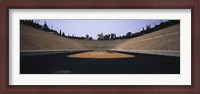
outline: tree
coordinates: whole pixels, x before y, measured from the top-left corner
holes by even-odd
[[[146,30],[152,29],[151,28],[151,23],[150,25],[146,25]]]
[[[111,40],[115,39],[116,38],[116,34],[112,33],[111,34]]]
[[[64,31],[62,34],[63,37],[66,37]]]
[[[103,40],[103,35],[104,37],[103,33],[99,33],[101,34],[98,34],[98,40]]]
[[[42,30],[48,31],[49,29],[48,25],[47,24],[45,20],[44,22],[44,26],[43,24]]]
[[[89,36],[90,35],[86,34],[86,39],[89,40]]]
[[[110,40],[109,35],[108,36],[107,34],[103,36],[103,40],[109,40],[109,38]]]
[[[60,28],[59,34],[61,37],[61,30]]]
[[[108,35],[109,41],[111,39],[111,35],[109,33]]]
[[[126,34],[126,38],[131,38],[132,34],[132,32],[127,32]]]
[[[91,38],[90,36],[89,40],[93,40],[92,36]]]

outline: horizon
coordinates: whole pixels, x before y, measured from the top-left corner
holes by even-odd
[[[146,29],[146,25],[151,25],[151,27],[155,27],[153,26],[160,24],[161,22],[165,22],[169,20],[166,20],[129,20],[89,20],[91,19],[86,20],[82,20],[78,19],[79,20],[73,19],[74,20],[69,19],[65,20],[53,20],[49,19],[47,20],[43,19],[41,20],[37,19],[39,20],[34,20],[32,21],[36,22],[41,25],[44,25],[45,21],[50,29],[53,29],[57,31],[58,32],[60,30],[66,34],[64,35],[74,35],[79,37],[83,36],[85,37],[87,33],[90,37],[91,37],[96,40],[97,39],[97,35],[101,33],[106,34],[114,33],[118,36],[122,36],[126,34],[128,32],[137,33],[135,32],[140,32],[143,28]]]

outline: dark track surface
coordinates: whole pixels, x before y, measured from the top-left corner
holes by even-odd
[[[66,54],[58,54],[50,55],[30,56],[26,56],[20,57],[20,74],[179,74],[180,72],[180,57],[157,56],[155,55],[133,54],[136,56],[132,58],[127,58],[119,59],[115,58],[111,59],[86,59],[70,58],[66,56],[70,54],[68,53]]]

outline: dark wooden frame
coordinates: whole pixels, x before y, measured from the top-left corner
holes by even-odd
[[[107,1],[107,0],[100,1],[84,0],[85,1],[78,0],[72,1],[74,0],[58,1],[54,0],[46,1],[33,0],[33,1],[12,0],[6,1],[5,0],[1,2],[1,31],[1,60],[0,67],[1,65],[0,75],[1,73],[0,80],[0,93],[11,94],[33,94],[37,93],[42,94],[51,94],[64,93],[62,94],[69,93],[83,93],[87,94],[92,93],[111,93],[120,94],[129,93],[134,94],[132,93],[143,94],[172,94],[180,93],[189,94],[200,94],[199,81],[199,54],[199,0],[162,0],[124,0],[111,0]],[[8,84],[9,74],[8,76],[9,70],[8,71],[9,61],[9,9],[159,9],[191,9],[192,11],[192,68],[192,86],[157,86],[159,85],[151,86],[153,85],[145,86],[136,86],[138,85],[133,86],[129,85],[123,86],[117,86],[113,85],[105,86],[107,85],[100,86],[96,85],[90,86],[83,85],[75,86],[60,86],[56,85],[52,86],[12,86]]]

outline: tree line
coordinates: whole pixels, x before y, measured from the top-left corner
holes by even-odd
[[[117,35],[113,33],[109,34],[105,34],[101,33],[96,36],[98,37],[97,40],[111,40],[126,39],[133,38],[146,34],[159,30],[173,25],[180,23],[180,20],[169,20],[165,22],[161,22],[160,24],[156,25],[153,27],[150,25],[152,24],[146,25],[146,30],[144,26],[143,29],[140,31],[135,33],[129,32],[128,31],[125,35],[119,36],[115,36]]]
[[[129,32],[128,32],[124,35],[120,36],[116,36],[116,34],[114,33],[106,34],[102,34],[104,33],[97,34],[97,40],[113,40],[126,39],[133,38],[146,34],[162,29],[176,24],[180,23],[180,20],[169,20],[165,22],[161,22],[160,24],[156,25],[153,27],[152,28],[151,24],[145,26],[147,27],[142,27],[144,28],[140,31],[135,33]],[[47,21],[44,21],[44,25],[41,25],[37,22],[39,21],[27,20],[20,20],[20,23],[28,25],[38,29],[40,29],[46,32],[47,32],[60,36],[67,38],[73,39],[88,40],[92,40],[94,39],[87,34],[84,36],[77,36],[73,34],[74,35],[66,35],[64,31],[63,33],[61,29],[59,31],[52,28],[54,27],[52,25],[50,29],[46,22]]]
[[[93,40],[92,36],[91,38],[87,33],[86,36],[77,36],[73,34],[74,35],[68,35],[70,34],[66,35],[64,31],[63,33],[61,29],[59,31],[54,29],[53,28],[53,24],[50,29],[49,26],[48,26],[46,21],[44,21],[44,25],[41,25],[37,22],[39,21],[27,20],[20,20],[20,23],[31,26],[33,27],[41,30],[47,32],[60,36],[67,38],[73,39],[88,40]]]

